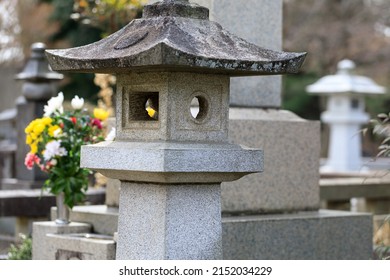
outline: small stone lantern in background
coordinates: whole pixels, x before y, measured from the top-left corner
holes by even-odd
[[[145,6],[143,18],[135,20],[119,31],[94,44],[72,49],[47,51],[50,63],[55,70],[103,73],[113,73],[117,74],[116,119],[117,136],[115,141],[82,147],[81,165],[100,172],[104,175],[121,180],[118,229],[117,259],[222,259],[222,234],[220,196],[221,182],[236,180],[247,174],[262,171],[262,151],[228,143],[229,82],[231,76],[262,75],[293,73],[298,71],[305,57],[305,53],[288,53],[266,50],[249,43],[227,32],[218,24],[208,20],[209,12],[206,8],[190,3],[186,0],[168,0]],[[199,111],[191,114],[191,106],[195,103],[199,104]],[[148,115],[147,107],[157,111],[153,118]]]
[[[369,121],[370,117],[365,111],[365,95],[385,94],[385,88],[378,85],[369,78],[352,74],[355,67],[354,61],[344,60],[338,63],[338,70],[336,74],[323,77],[315,83],[307,87],[307,92],[313,94],[322,95],[327,97],[327,110],[321,116],[321,120],[330,126],[330,138],[328,150],[328,158],[326,163],[321,169],[322,172],[329,173],[341,173],[358,172],[363,170],[363,163],[361,157],[362,150],[361,143],[361,125],[365,124]]]
[[[41,188],[46,175],[36,167],[32,170],[27,170],[24,164],[25,156],[29,152],[29,148],[25,142],[25,127],[34,119],[41,118],[44,112],[43,109],[49,99],[57,93],[57,84],[59,80],[63,79],[63,75],[55,72],[50,69],[48,62],[45,56],[46,45],[42,43],[34,43],[31,47],[31,54],[22,72],[16,75],[16,79],[23,81],[22,92],[22,98],[17,101],[17,138],[16,165],[16,181],[9,182],[7,188]]]

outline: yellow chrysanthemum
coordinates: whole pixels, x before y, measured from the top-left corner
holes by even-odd
[[[52,119],[48,117],[45,117],[41,119],[41,123],[46,126],[50,125],[51,124],[53,120]]]
[[[93,112],[94,117],[102,121],[106,120],[109,116],[109,112],[103,109],[99,108],[95,108]]]
[[[32,120],[34,121],[31,121],[29,125],[25,128],[25,133],[27,134],[32,132],[36,122],[36,120]]]
[[[44,130],[45,129],[45,125],[41,122],[37,124],[36,124],[33,129],[33,131],[37,136],[41,134]]]
[[[26,138],[26,144],[29,145],[33,142],[32,137],[29,135],[27,135]]]
[[[37,153],[38,149],[37,143],[35,142],[33,142],[30,146],[31,150],[30,153],[35,154]]]

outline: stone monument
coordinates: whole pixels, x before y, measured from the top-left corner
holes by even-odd
[[[385,88],[378,85],[372,80],[367,77],[359,76],[352,73],[356,67],[355,63],[349,60],[341,60],[338,65],[338,70],[336,74],[323,77],[315,83],[307,87],[307,92],[328,97],[327,102],[327,110],[321,116],[321,120],[330,126],[330,138],[328,150],[328,158],[326,164],[320,168],[323,173],[354,173],[366,170],[364,164],[361,158],[362,151],[361,138],[361,125],[367,124],[370,118],[368,114],[364,112],[365,108],[365,103],[364,96],[383,94],[387,91]]]
[[[220,199],[221,182],[236,180],[247,174],[262,171],[262,151],[228,143],[229,84],[231,76],[241,76],[295,73],[303,62],[305,54],[276,52],[258,47],[229,33],[218,24],[208,20],[209,12],[206,8],[190,3],[186,0],[166,0],[145,7],[142,19],[135,20],[116,33],[94,44],[72,49],[47,51],[50,63],[54,70],[113,73],[117,74],[117,119],[116,123],[117,135],[116,140],[83,147],[81,165],[96,170],[109,177],[121,180],[118,229],[117,259],[222,259],[222,233]],[[191,105],[194,99],[199,102],[199,112],[194,117],[191,113]],[[146,105],[158,112],[158,118],[148,117]]]
[[[238,77],[231,79],[231,95],[229,129],[229,136],[232,141],[264,150],[264,172],[260,174],[252,174],[234,182],[222,184],[223,239],[224,259],[367,259],[371,257],[372,247],[371,216],[363,214],[352,214],[348,212],[319,210],[320,201],[319,178],[320,132],[319,122],[307,121],[286,110],[281,110],[281,76],[251,77],[249,82],[244,78]],[[248,41],[268,48],[280,50],[282,46],[282,0],[237,0],[233,1],[215,0],[195,0],[210,9],[211,18],[219,22],[226,28],[241,36]]]

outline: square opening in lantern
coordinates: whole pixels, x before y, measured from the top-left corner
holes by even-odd
[[[130,122],[134,122],[145,121],[147,122],[152,121],[158,121],[159,101],[159,92],[129,92],[124,99],[124,108],[128,109],[127,120]]]

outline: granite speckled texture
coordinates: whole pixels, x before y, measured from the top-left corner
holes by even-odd
[[[58,225],[54,222],[33,222],[32,238],[33,242],[32,247],[32,260],[55,260],[56,256],[55,255],[58,249],[57,244],[48,242],[48,234],[59,234],[82,233],[89,233],[91,230],[91,225],[83,223],[73,222],[68,225]]]
[[[321,210],[313,212],[303,212],[295,214],[247,216],[223,218],[223,237],[224,259],[249,260],[361,260],[368,260],[372,258],[372,216],[368,214]]]
[[[117,118],[117,140],[128,139],[126,140],[188,141],[226,142],[227,136],[228,107],[229,93],[229,77],[221,75],[210,75],[190,73],[181,73],[177,72],[171,73],[159,72],[155,73],[132,73],[117,76],[116,112]],[[205,102],[201,105],[202,115],[196,118],[192,116],[190,111],[191,103],[194,98],[199,98]],[[154,106],[158,112],[158,121],[149,118],[145,109],[145,102],[149,100],[156,100]]]
[[[108,177],[128,181],[135,181],[165,183],[219,183],[223,181],[231,181],[236,180],[247,174],[262,171],[262,158],[263,154],[261,150],[244,148],[238,145],[224,144],[157,142],[133,142],[115,141],[113,142],[104,142],[93,145],[83,146],[81,152],[81,166],[95,170]]]
[[[118,229],[118,241],[116,258],[121,260],[126,259],[205,259],[222,259],[220,192],[220,185],[170,185],[148,184],[123,182],[121,188]]]
[[[287,212],[303,210],[315,210],[319,208],[319,179],[320,127],[319,122],[303,120],[290,112],[281,110],[241,109],[230,109],[230,139],[234,142],[240,142],[247,146],[259,148],[265,151],[264,156],[264,171],[260,174],[251,174],[237,181],[222,184],[222,211],[229,213],[243,212],[248,213],[264,213]]]

